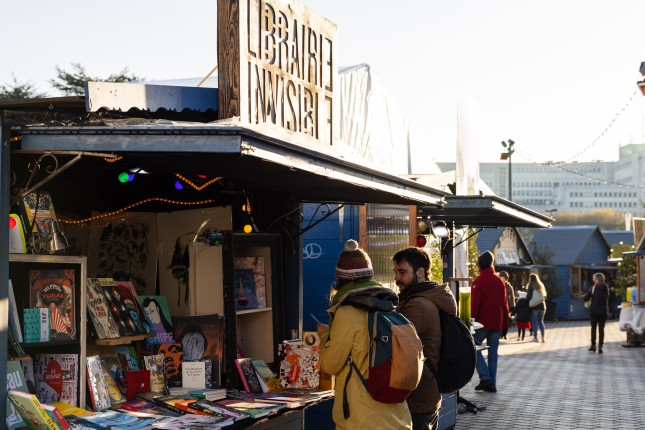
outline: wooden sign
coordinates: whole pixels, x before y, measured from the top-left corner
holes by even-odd
[[[282,0],[219,0],[218,8],[219,119],[238,117],[243,124],[271,124],[293,133],[311,136],[321,144],[332,145],[334,136],[334,93],[337,80],[335,45],[336,41],[336,25],[296,1]]]

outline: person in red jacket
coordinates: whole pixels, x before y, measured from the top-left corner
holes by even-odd
[[[473,282],[471,293],[471,318],[482,324],[483,328],[477,329],[474,336],[477,344],[481,344],[485,340],[488,347],[488,364],[484,359],[482,352],[477,352],[476,368],[481,382],[474,389],[483,390],[489,392],[496,392],[496,376],[498,357],[498,349],[501,332],[508,329],[509,311],[505,285],[501,278],[495,273],[493,265],[495,256],[487,250],[478,257],[479,276]]]

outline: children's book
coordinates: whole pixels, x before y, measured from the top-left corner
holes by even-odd
[[[173,335],[173,329],[172,320],[166,298],[165,296],[147,296],[141,295],[139,298],[147,319],[147,321],[152,333],[155,333],[156,337],[145,340],[149,348],[152,344],[175,343]]]
[[[137,330],[141,333],[150,333],[151,331],[150,327],[148,324],[146,316],[137,294],[136,289],[132,281],[116,280],[115,281],[118,291],[121,296],[137,327]]]
[[[35,395],[15,390],[9,390],[7,396],[30,429],[35,429],[58,430],[58,426],[50,417],[44,409]]]
[[[29,270],[30,302],[30,308],[48,308],[50,322],[49,326],[51,340],[68,340],[76,338],[75,292],[75,269],[54,269],[50,270]]]
[[[86,357],[88,386],[93,409],[95,411],[100,411],[109,408],[111,405],[110,397],[104,375],[103,368],[98,355]]]
[[[164,354],[164,374],[167,386],[169,387],[181,387],[182,383],[182,364],[183,360],[182,343],[175,343],[171,344],[166,344],[154,345],[153,350],[154,354]]]
[[[73,405],[78,405],[78,396],[79,358],[78,354],[35,354],[34,369],[36,384],[36,394],[39,400],[43,403],[50,403],[58,401],[69,403]]]
[[[7,363],[7,390],[15,390],[24,392],[28,392],[27,381],[20,361],[16,360],[9,360]],[[12,430],[26,425],[21,416],[8,398],[6,404],[6,422],[8,430]]]
[[[105,298],[103,291],[102,283],[106,278],[88,278],[86,283],[87,295],[87,309],[95,333],[99,339],[110,339],[120,337],[119,329],[113,318],[112,314]]]
[[[150,371],[150,391],[162,394],[168,394],[164,374],[164,354],[155,354],[157,355],[143,356],[145,368]]]

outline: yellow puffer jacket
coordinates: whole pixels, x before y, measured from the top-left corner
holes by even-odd
[[[321,351],[320,359],[321,369],[328,374],[335,375],[335,396],[332,415],[337,429],[368,430],[411,429],[411,416],[406,402],[392,404],[388,404],[375,401],[368,392],[358,376],[353,374],[348,382],[347,393],[350,415],[348,419],[344,419],[343,408],[343,395],[346,379],[350,368],[347,364],[347,358],[350,354],[365,379],[368,375],[368,363],[369,341],[367,322],[367,312],[350,306],[340,306],[342,300],[327,311],[334,317],[329,330],[321,335]]]

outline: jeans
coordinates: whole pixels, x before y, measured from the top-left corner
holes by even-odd
[[[479,329],[475,331],[475,336],[476,344],[481,345],[485,339],[489,348],[487,349],[488,355],[488,365],[486,362],[481,351],[477,351],[476,367],[480,380],[492,380],[492,387],[496,388],[496,376],[498,357],[498,350],[501,330],[491,330]]]
[[[538,331],[538,327],[543,338],[544,337],[545,329],[544,322],[544,318],[545,310],[539,310],[533,309],[531,315],[532,330],[535,337],[537,337]]]
[[[438,430],[438,423],[439,411],[435,411],[435,413],[430,415],[424,414],[419,414],[411,413],[412,421],[412,430]]]
[[[591,344],[594,345],[596,344],[596,327],[598,327],[598,345],[602,348],[604,341],[604,329],[607,318],[607,315],[590,315],[591,329]]]

